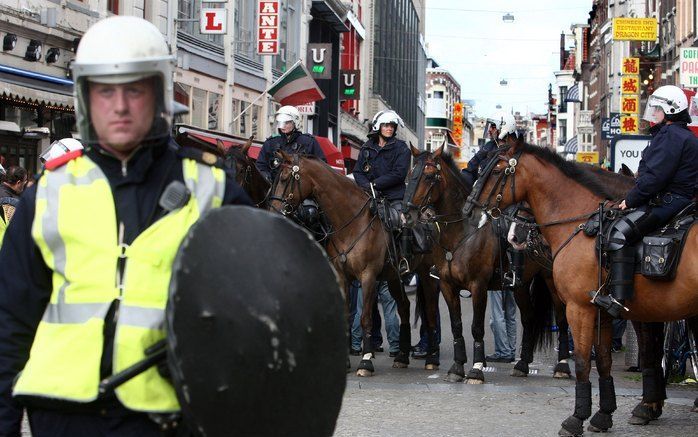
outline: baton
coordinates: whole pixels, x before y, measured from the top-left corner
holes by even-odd
[[[166,342],[164,339],[154,344],[145,351],[146,357],[125,369],[102,380],[99,385],[99,393],[103,394],[114,390],[118,387],[149,369],[151,367],[158,364],[166,359]]]
[[[376,198],[376,194],[374,188],[374,186],[372,182],[370,182],[369,185],[371,189],[372,195],[374,199]]]

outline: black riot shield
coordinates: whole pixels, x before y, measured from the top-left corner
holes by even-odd
[[[204,436],[275,436],[279,435],[326,436],[332,435],[340,408],[346,380],[347,342],[342,298],[336,274],[323,251],[309,233],[282,216],[249,207],[229,207],[213,210],[193,226],[182,244],[174,264],[167,313],[168,363],[187,425],[195,433]]]

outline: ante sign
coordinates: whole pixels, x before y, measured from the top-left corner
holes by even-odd
[[[258,15],[257,19],[258,29],[258,35],[257,54],[262,55],[277,55],[279,51],[279,1],[258,1]]]

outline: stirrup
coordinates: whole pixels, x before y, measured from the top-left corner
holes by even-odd
[[[517,288],[522,285],[519,277],[513,271],[509,271],[503,275],[503,279],[502,288],[506,290],[513,290]]]
[[[409,263],[405,257],[401,257],[398,263],[398,271],[400,276],[401,276],[410,272],[410,268]]]
[[[629,312],[629,309],[623,305],[624,304],[617,300],[613,296],[609,295],[602,295],[597,291],[593,291],[589,293],[592,297],[590,302],[596,306],[604,310],[610,315],[614,318],[619,318],[622,310]]]
[[[435,279],[440,280],[440,276],[438,275],[438,271],[435,265],[433,265],[430,267],[429,274],[430,276]]]

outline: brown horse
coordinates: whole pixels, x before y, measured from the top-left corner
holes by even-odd
[[[495,216],[504,206],[523,200],[530,205],[542,233],[550,245],[553,255],[553,276],[558,293],[567,306],[567,316],[575,341],[576,400],[574,413],[562,423],[561,435],[582,435],[584,421],[591,416],[591,384],[589,380],[591,347],[596,346],[596,363],[599,374],[600,410],[591,418],[589,430],[604,431],[612,427],[612,413],[616,410],[615,392],[611,375],[611,320],[590,303],[590,291],[594,292],[600,288],[597,277],[605,284],[606,273],[600,269],[595,250],[595,239],[586,237],[581,232],[581,226],[599,207],[600,203],[610,199],[619,199],[605,183],[583,171],[580,165],[566,161],[548,149],[526,145],[516,145],[497,157],[479,183],[465,211]],[[698,227],[693,227],[689,232],[675,278],[670,282],[652,280],[640,275],[635,276],[635,298],[625,303],[630,311],[622,313],[625,318],[645,322],[673,321],[698,316],[698,265],[693,262],[698,254]],[[643,403],[662,403],[661,393],[644,392]],[[659,379],[657,373],[662,368],[642,371],[645,380]],[[643,382],[643,387],[653,387],[651,383]],[[598,313],[601,323],[596,323]]]
[[[361,322],[363,333],[362,359],[357,370],[357,376],[371,376],[374,372],[372,361],[373,345],[371,340],[372,308],[376,300],[376,280],[387,280],[391,295],[395,298],[400,319],[399,352],[394,361],[393,367],[404,368],[409,364],[409,354],[411,346],[409,317],[410,305],[396,267],[389,260],[390,235],[373,209],[374,200],[350,179],[335,172],[325,162],[310,156],[289,155],[283,152],[277,152],[282,159],[280,171],[272,186],[269,208],[287,215],[292,214],[303,200],[312,196],[323,211],[333,228],[329,236],[326,248],[329,257],[342,280],[341,286],[346,295],[351,280],[356,279],[362,283],[363,303]],[[420,282],[424,287],[436,287],[425,271]],[[430,332],[435,325],[435,317],[430,316]],[[427,314],[437,310],[427,303]],[[347,316],[349,313],[349,298],[347,302]],[[437,347],[430,343],[430,351]],[[431,343],[434,336],[430,335]]]
[[[413,215],[428,206],[433,207],[436,217],[432,218],[440,230],[434,249],[434,260],[441,279],[441,289],[449,308],[454,342],[454,362],[447,375],[447,381],[458,382],[466,377],[463,366],[467,359],[462,329],[460,298],[458,291],[464,287],[472,293],[473,317],[471,328],[474,341],[474,363],[467,375],[468,383],[483,383],[485,378],[482,369],[485,365],[484,340],[484,325],[488,289],[501,289],[501,275],[496,275],[495,270],[508,266],[508,261],[500,262],[500,253],[505,259],[499,237],[491,226],[482,226],[462,220],[462,210],[471,187],[463,183],[459,170],[451,157],[443,152],[443,146],[432,153],[420,151],[412,147],[415,164],[408,177],[409,182],[404,201],[410,210],[413,222],[418,219]],[[552,277],[542,266],[544,262],[541,256],[536,260],[528,255],[525,267],[524,286],[517,287],[514,294],[521,313],[523,329],[521,358],[512,371],[512,376],[526,376],[529,372],[528,364],[532,362],[534,348],[550,342],[550,331],[545,330],[551,323],[552,303],[556,300],[557,323],[560,329],[558,362],[553,375],[559,378],[570,376],[567,325],[564,315],[564,307],[548,291],[545,281]]]

